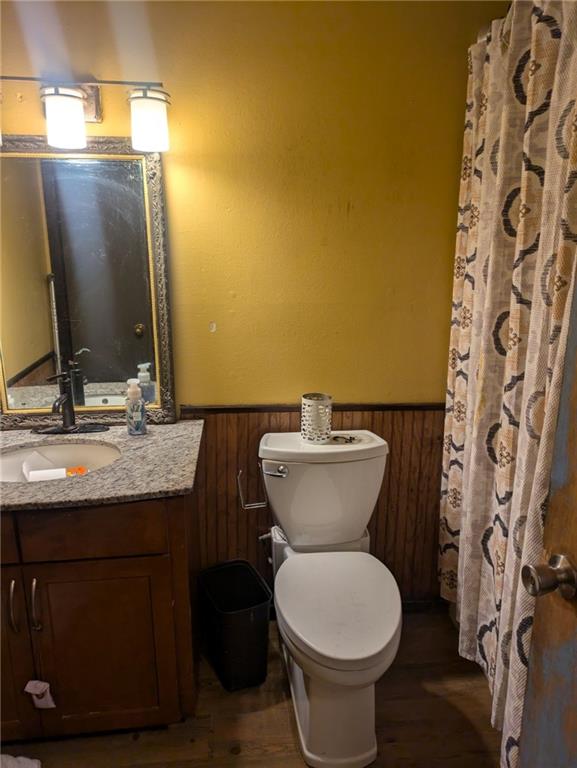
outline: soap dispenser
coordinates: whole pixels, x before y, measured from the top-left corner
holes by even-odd
[[[146,416],[145,405],[138,379],[128,379],[127,384],[126,414],[127,426],[129,435],[142,435],[146,434]]]
[[[150,361],[136,365],[139,371],[138,376],[138,380],[142,395],[143,400],[147,403],[153,403],[155,400],[155,385],[151,381],[150,368],[151,364]]]

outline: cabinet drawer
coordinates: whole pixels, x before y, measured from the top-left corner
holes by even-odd
[[[15,529],[13,515],[7,513],[1,515],[1,562],[4,564],[11,564],[19,562],[19,556]]]
[[[165,509],[163,501],[144,501],[125,504],[85,508],[22,512],[17,516],[23,563],[131,556],[167,553],[167,541]]]

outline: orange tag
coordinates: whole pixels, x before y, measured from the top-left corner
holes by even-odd
[[[87,474],[88,470],[85,466],[80,465],[75,467],[67,467],[66,473],[68,477],[79,475],[83,475]]]

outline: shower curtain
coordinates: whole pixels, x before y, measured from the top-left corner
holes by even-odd
[[[517,764],[534,606],[519,580],[522,564],[541,562],[543,525],[547,514],[547,498],[571,299],[575,290],[577,223],[577,2],[515,2],[505,19],[494,21],[488,33],[469,49],[468,82],[455,263],[447,391],[441,507],[440,574],[442,596],[457,603],[460,654],[481,664],[492,691],[492,723],[503,730],[501,768],[514,768]]]

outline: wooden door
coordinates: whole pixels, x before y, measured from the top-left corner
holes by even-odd
[[[1,733],[3,741],[28,738],[39,736],[41,732],[41,721],[29,695],[23,692],[27,682],[35,677],[32,649],[26,609],[21,570],[19,566],[3,566],[1,570],[2,577],[1,658],[2,665],[1,672]]]
[[[537,598],[521,742],[521,768],[575,768],[577,764],[577,599],[567,601],[556,591]],[[574,301],[567,353],[563,392],[557,429],[550,498],[545,528],[543,563],[553,554],[565,554],[577,567],[577,296]]]
[[[158,556],[23,566],[27,596],[33,631],[32,635],[39,680],[49,681],[56,708],[41,710],[45,735],[53,735],[156,725],[177,721],[179,714],[174,629],[169,557]],[[36,597],[33,601],[33,581],[36,580]]]

